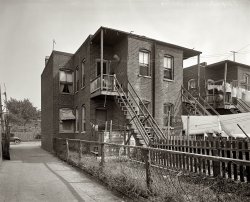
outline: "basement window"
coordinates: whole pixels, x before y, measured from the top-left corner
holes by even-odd
[[[60,70],[59,75],[60,79],[59,77],[60,83],[60,92],[62,93],[69,94],[73,93],[73,73],[70,71],[65,70],[64,72],[64,70]]]
[[[168,126],[172,127],[173,126],[174,112],[174,105],[171,103],[164,103],[163,108],[163,124],[166,128],[166,125],[168,128]]]
[[[74,131],[75,115],[73,114],[73,110],[69,108],[63,108],[59,110],[59,119],[60,117],[59,131],[62,133],[73,133]]]

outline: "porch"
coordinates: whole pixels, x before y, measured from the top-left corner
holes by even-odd
[[[90,84],[90,88],[91,98],[93,98],[102,95],[116,96],[119,95],[116,89],[116,80],[115,75],[103,74],[102,74],[93,79]]]

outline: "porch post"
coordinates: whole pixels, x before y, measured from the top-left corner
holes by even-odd
[[[101,49],[101,55],[100,60],[101,58],[100,64],[101,62],[100,66],[101,64],[101,75],[100,80],[101,84],[100,85],[102,91],[103,87],[103,30],[101,27],[101,40],[100,41],[101,45],[100,43]]]
[[[198,96],[200,96],[200,53],[197,57],[198,73],[197,85],[198,89]]]
[[[224,88],[223,99],[224,105],[225,107],[226,95],[226,87],[227,73],[227,62],[225,62],[224,73]]]

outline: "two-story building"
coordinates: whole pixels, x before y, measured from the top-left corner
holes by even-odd
[[[54,50],[46,61],[46,65],[41,76],[41,93],[42,101],[41,112],[42,120],[41,124],[42,142],[42,147],[48,150],[52,150],[53,146],[53,138],[57,137],[66,138],[74,138],[90,140],[110,141],[124,143],[128,143],[131,137],[133,137],[137,145],[149,145],[150,141],[155,138],[163,138],[170,129],[177,134],[181,132],[181,128],[175,131],[181,123],[182,106],[181,95],[181,88],[183,81],[183,60],[195,56],[199,57],[201,52],[134,34],[108,28],[104,27],[100,27],[94,35],[90,35],[74,54],[66,53]]]
[[[201,96],[209,104],[220,114],[226,114],[244,112],[250,112],[250,66],[245,64],[240,63],[228,60],[223,61],[208,65],[205,63],[203,63],[186,68],[184,68],[184,73],[183,86],[194,96]]]

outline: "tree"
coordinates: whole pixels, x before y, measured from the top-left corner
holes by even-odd
[[[19,100],[12,98],[6,102],[6,106],[9,112],[9,119],[11,123],[16,124],[21,124],[25,126],[26,124],[32,120],[37,119],[39,115],[39,111],[33,105],[29,100],[30,99]]]

